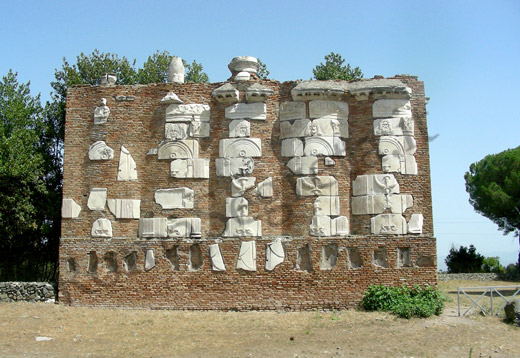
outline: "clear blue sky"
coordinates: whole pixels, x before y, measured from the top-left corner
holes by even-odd
[[[414,74],[425,83],[426,95],[431,98],[428,108],[429,134],[441,134],[430,146],[433,192],[434,220],[440,268],[444,268],[444,259],[451,246],[474,244],[484,256],[500,256],[502,263],[516,262],[519,242],[511,236],[503,236],[489,220],[475,213],[468,202],[463,176],[469,165],[487,155],[520,145],[518,107],[520,75],[520,1],[472,1],[221,1],[53,1],[31,2],[6,1],[0,2],[0,26],[1,36],[0,74],[5,75],[10,68],[18,72],[20,82],[31,81],[32,93],[42,93],[42,99],[47,100],[55,69],[61,66],[63,56],[73,63],[80,52],[89,53],[96,49],[137,60],[138,67],[157,50],[166,50],[175,55],[202,63],[212,82],[224,81],[230,76],[227,65],[232,57],[242,55],[259,56],[271,72],[270,77],[281,81],[311,78],[313,69],[331,51],[342,54],[353,66],[360,66],[367,78],[376,75]]]

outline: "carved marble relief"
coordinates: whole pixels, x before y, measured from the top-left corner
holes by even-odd
[[[254,189],[253,194],[259,195],[259,196],[264,198],[273,196],[273,181],[272,177],[268,177],[268,178],[258,184],[258,186]]]
[[[352,215],[380,214],[388,210],[392,213],[397,214],[401,214],[413,206],[413,197],[410,195],[396,195],[398,194],[391,195],[375,194],[377,195],[356,196],[352,197]]]
[[[232,84],[228,83],[227,83],[222,86],[216,89],[212,92],[212,95],[218,102],[223,103],[234,103],[238,102],[239,98],[239,92]]]
[[[103,98],[100,101],[100,106],[95,108],[94,113],[94,124],[101,124],[106,123],[108,118],[110,114],[110,110],[108,106],[106,104],[106,100],[107,99]]]
[[[410,219],[408,223],[408,233],[415,234],[422,234],[423,226],[423,215],[421,214],[412,214]]]
[[[180,178],[209,178],[209,159],[176,159],[171,162],[170,167],[170,173],[171,177]]]
[[[140,219],[140,200],[132,199],[108,199],[107,202],[110,211],[116,218],[129,219]]]
[[[232,178],[231,185],[231,191],[232,197],[237,197],[241,196],[248,190],[254,187],[256,181],[256,177],[239,177],[237,178]]]
[[[201,237],[201,218],[179,218],[177,219],[168,219],[167,224],[167,237],[192,237],[197,238]]]
[[[349,235],[349,227],[348,220],[345,216],[341,216],[334,218],[329,217],[331,216],[321,215],[313,215],[311,223],[309,232],[311,236],[323,237],[330,236],[344,236]]]
[[[314,215],[319,215],[338,216],[340,213],[340,200],[339,196],[319,196],[315,199],[314,206]]]
[[[193,121],[210,122],[210,106],[205,104],[172,104],[167,107],[166,112],[166,122],[189,122]]]
[[[193,209],[194,205],[194,191],[188,188],[173,188],[169,189],[160,189],[156,191],[154,196],[155,202],[162,206],[162,210],[169,209],[183,208],[186,209]]]
[[[266,248],[265,267],[266,270],[271,271],[275,269],[275,267],[284,262],[285,254],[284,249],[280,238],[276,238],[273,242],[266,244]]]
[[[234,218],[230,218],[226,223],[226,227],[222,236],[225,237],[255,237],[262,236],[261,220],[256,220],[252,217],[238,217]]]
[[[99,218],[93,223],[91,231],[91,237],[109,238],[112,237],[112,228],[111,221],[105,218]]]
[[[346,147],[344,141],[337,137],[327,137],[316,136],[312,137],[305,137],[304,156],[346,156]]]
[[[335,164],[335,160],[329,157],[325,157],[324,160],[324,165],[327,166],[334,166]]]
[[[279,118],[280,122],[285,121],[300,119],[306,118],[306,110],[304,102],[285,102],[280,105],[279,114]]]
[[[314,156],[305,156],[303,157],[293,157],[288,161],[287,166],[292,172],[293,174],[297,175],[301,175],[318,174],[318,158]]]
[[[414,155],[386,155],[382,157],[382,168],[383,172],[387,173],[392,172],[397,172],[402,174],[417,175],[418,172],[417,165]]]
[[[236,267],[236,269],[242,269],[248,271],[256,271],[256,245],[255,241],[249,241],[245,242],[242,242],[241,245]]]
[[[380,214],[371,218],[371,233],[376,235],[383,234],[381,235],[403,234],[407,234],[407,224],[405,219],[402,215],[398,214]]]
[[[225,118],[230,119],[241,119],[262,120],[266,120],[266,103],[248,103],[250,104],[242,103],[237,103],[225,109]]]
[[[297,178],[296,189],[296,194],[300,196],[338,196],[338,182],[334,177],[330,176],[316,176],[314,177],[307,177]]]
[[[399,194],[399,185],[393,174],[374,174],[372,175],[361,175],[357,176],[353,182],[353,195],[356,196],[366,195],[383,194],[387,195],[392,194]]]
[[[309,117],[312,118],[332,119],[339,120],[348,120],[349,110],[348,104],[344,102],[334,101],[315,100],[309,102]]]
[[[320,118],[312,120],[312,122],[309,126],[309,135],[313,136],[336,137],[349,138],[348,123],[346,120],[339,120],[327,118]]]
[[[332,220],[332,227],[336,229],[335,235],[338,236],[346,236],[350,234],[348,218],[344,216],[339,216],[333,219]]]
[[[293,138],[301,137],[310,136],[311,130],[310,128],[311,122],[309,119],[299,119],[292,121],[286,121],[280,122],[280,139]]]
[[[105,208],[107,197],[107,189],[105,188],[92,188],[89,195],[88,199],[87,206],[90,210],[102,211],[106,209]]]
[[[250,135],[250,125],[249,121],[240,119],[236,120],[232,120],[229,125],[229,137],[232,138],[236,138],[249,137]]]
[[[118,169],[117,180],[120,181],[132,181],[137,180],[137,173],[136,164],[132,156],[128,150],[123,146],[121,146],[121,149]]]
[[[411,136],[380,136],[378,151],[380,155],[413,155],[416,151],[417,148],[415,139]]]
[[[112,148],[108,147],[104,141],[98,141],[90,145],[88,154],[90,160],[109,160],[114,158],[114,151]]]
[[[199,157],[199,144],[197,140],[178,140],[180,141],[168,142],[163,142],[159,145],[158,150],[158,160],[166,159],[164,160],[173,159],[193,159]]]
[[[209,254],[212,267],[212,271],[226,271],[226,268],[224,262],[219,245],[220,244],[212,244],[208,246],[209,248]]]
[[[254,83],[254,84],[247,88],[245,95],[247,103],[248,102],[265,102],[269,96],[273,94],[274,92],[273,90],[267,87],[263,86],[258,83]]]
[[[257,157],[261,157],[262,153],[262,147],[260,138],[231,138],[229,139],[221,139],[219,142],[219,157],[224,158],[242,158],[249,157],[253,158]]]
[[[78,217],[81,210],[81,207],[72,199],[68,198],[64,198],[62,202],[62,218],[76,218]]]
[[[154,250],[152,249],[148,249],[146,250],[145,259],[145,271],[148,271],[155,267],[156,263],[155,262]]]
[[[374,118],[403,117],[412,117],[411,106],[409,99],[378,99],[373,104],[372,111],[372,115]]]
[[[216,158],[215,162],[216,166],[216,176],[225,176],[229,177],[234,176],[247,176],[253,173],[254,167],[254,159],[247,157],[242,158]]]
[[[178,140],[187,139],[188,137],[188,128],[189,128],[188,124],[184,123],[166,123],[165,126],[165,138],[169,140]]]
[[[189,135],[194,138],[206,138],[210,137],[210,135],[211,127],[209,122],[203,122],[196,120],[195,120],[190,123],[189,128]]]
[[[292,157],[303,156],[304,154],[304,148],[303,143],[300,139],[296,138],[288,138],[290,139],[286,139],[282,140],[281,152],[281,156],[284,157]]]
[[[248,200],[242,197],[237,197],[239,198],[226,198],[226,217],[247,217],[248,215]]]
[[[392,118],[374,119],[374,135],[379,136],[388,135],[403,136],[401,135],[414,136],[414,122],[413,118],[409,117],[404,117],[402,118],[396,117]]]

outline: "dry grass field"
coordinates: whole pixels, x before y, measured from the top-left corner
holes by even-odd
[[[464,317],[457,317],[456,286],[520,285],[520,283],[490,281],[486,282],[454,281],[440,283],[439,288],[447,297],[446,308],[441,316],[427,319],[400,319],[385,313],[356,311],[274,312],[198,312],[127,310],[82,308],[51,304],[27,303],[0,303],[0,357],[207,357],[218,358],[245,357],[491,357],[520,357],[520,328],[504,323],[502,317],[483,316],[475,311]],[[467,308],[469,300],[463,300]],[[43,341],[39,337],[52,338]]]

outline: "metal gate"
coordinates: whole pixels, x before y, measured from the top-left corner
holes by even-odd
[[[506,304],[516,297],[520,292],[520,286],[485,286],[481,287],[457,287],[458,316],[461,316],[461,299],[461,294],[467,297],[472,303],[468,309],[462,313],[464,315],[469,312],[472,308],[477,306],[484,315],[492,314],[498,315],[502,311]],[[484,297],[490,297],[490,307],[489,311],[482,306],[479,302]],[[482,291],[482,293],[476,300],[467,293],[471,291],[476,291],[478,292]],[[502,294],[505,290],[514,292],[510,297],[505,297],[509,294]],[[499,306],[494,310],[494,304]],[[498,303],[493,301],[498,299]]]

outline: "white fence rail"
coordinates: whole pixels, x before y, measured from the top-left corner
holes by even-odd
[[[504,309],[505,305],[517,296],[520,292],[520,286],[483,286],[481,287],[457,287],[458,316],[461,316],[461,295],[465,296],[472,302],[471,306],[462,313],[463,316],[473,308],[477,306],[484,315],[497,315]],[[485,297],[489,297],[490,301],[490,306],[489,310],[483,307],[483,304],[478,303]],[[480,294],[478,293],[482,292],[475,300],[471,295]]]

